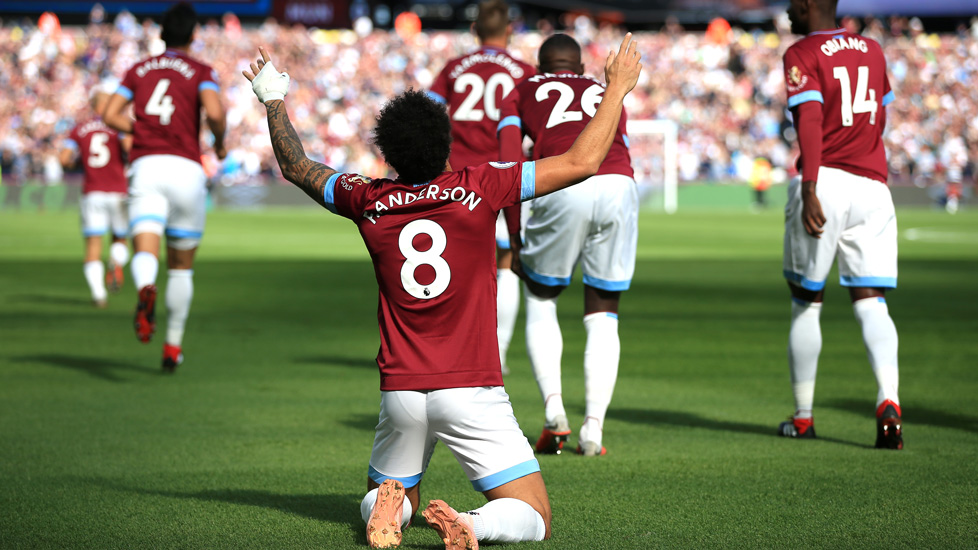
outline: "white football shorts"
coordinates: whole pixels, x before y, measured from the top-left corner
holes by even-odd
[[[497,218],[496,227],[496,244],[498,249],[508,250],[511,248],[508,228],[503,211],[500,211]],[[530,211],[532,200],[521,202],[520,233],[522,239],[525,235],[525,230],[528,219],[530,215]]]
[[[405,487],[412,487],[421,482],[437,442],[442,441],[453,454],[475,489],[483,492],[541,470],[530,445],[517,423],[508,395],[502,386],[417,391],[381,391],[381,408],[368,472],[369,478],[378,483],[390,478],[400,480]]]
[[[176,155],[149,155],[136,159],[131,165],[130,198],[129,204],[130,228],[132,235],[143,233],[166,234],[167,245],[180,250],[188,250],[198,247],[203,234],[206,215],[206,177],[201,164]]]
[[[785,209],[784,255],[783,272],[786,279],[794,284],[811,291],[823,290],[834,259],[838,257],[841,286],[897,288],[897,224],[890,190],[884,183],[837,169],[821,167],[818,173],[816,192],[826,219],[821,239],[815,239],[805,231],[802,220],[801,179],[796,176],[789,185],[787,205]]]
[[[569,286],[576,264],[581,263],[584,284],[607,291],[627,291],[634,273],[637,246],[639,198],[636,184],[632,177],[611,174],[593,176],[581,183],[533,200],[532,214],[527,222],[525,233],[525,246],[520,254],[521,265],[526,275],[535,282],[548,286]]]
[[[83,195],[80,201],[80,213],[82,232],[85,237],[102,236],[110,230],[115,238],[123,238],[127,236],[128,224],[126,212],[126,193],[93,191]]]

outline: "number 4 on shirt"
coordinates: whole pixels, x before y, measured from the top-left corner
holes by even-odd
[[[157,84],[146,106],[145,110],[146,114],[159,116],[160,124],[164,126],[169,125],[171,117],[175,110],[173,105],[171,96],[165,95],[169,87],[170,83],[170,79],[160,79]]]

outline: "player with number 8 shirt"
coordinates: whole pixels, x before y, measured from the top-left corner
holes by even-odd
[[[813,406],[816,372],[821,346],[820,314],[826,281],[834,261],[838,258],[840,282],[848,291],[878,387],[876,402],[877,448],[901,449],[903,445],[901,413],[898,394],[898,336],[885,299],[886,290],[897,287],[897,228],[895,212],[887,181],[887,164],[882,137],[886,119],[885,106],[894,99],[886,73],[886,63],[879,43],[836,26],[837,0],[791,0],[788,13],[793,33],[807,35],[787,49],[784,55],[784,71],[788,105],[798,137],[800,176],[790,183],[785,218],[783,271],[792,296],[788,354],[795,409],[793,417],[779,425],[779,435],[796,438],[814,438]]]
[[[474,487],[490,502],[471,513],[457,513],[441,500],[433,500],[422,513],[446,543],[446,548],[478,549],[479,541],[516,542],[550,537],[550,503],[537,460],[516,420],[502,384],[494,323],[494,224],[500,209],[582,182],[597,171],[613,141],[625,95],[635,86],[642,66],[630,33],[606,62],[608,90],[594,117],[566,154],[530,162],[487,163],[452,172],[449,167],[450,125],[446,110],[422,93],[410,90],[386,102],[378,117],[373,140],[399,177],[373,180],[356,174],[344,174],[308,158],[289,119],[284,100],[289,84],[288,74],[276,70],[265,50],[245,74],[266,111],[272,146],[283,175],[323,207],[355,222],[370,254],[379,288],[380,349],[376,358],[381,375],[381,410],[367,474],[369,491],[360,505],[370,547],[399,546],[402,528],[419,507],[419,486],[437,442],[442,442],[452,452]]]

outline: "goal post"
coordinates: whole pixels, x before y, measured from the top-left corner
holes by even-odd
[[[674,121],[662,119],[627,120],[626,130],[629,137],[633,165],[641,166],[636,170],[636,181],[641,185],[656,187],[661,179],[663,211],[670,214],[675,213],[678,207],[678,126]],[[661,154],[661,175],[651,173],[659,169],[645,169],[644,166],[658,168],[658,164],[643,156]],[[661,136],[661,146],[642,146],[642,141],[655,136]]]

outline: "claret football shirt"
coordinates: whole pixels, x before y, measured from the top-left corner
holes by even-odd
[[[164,54],[140,61],[128,70],[117,93],[132,101],[135,117],[133,129],[133,144],[130,156],[132,160],[151,154],[165,154],[181,156],[200,163],[200,148],[199,141],[201,117],[200,91],[207,89],[219,90],[216,73],[208,66],[177,50],[167,50]]]
[[[65,146],[77,150],[84,172],[83,195],[94,191],[126,193],[128,186],[123,159],[123,151],[118,133],[104,124],[100,118],[94,118],[77,125],[71,132]]]
[[[497,124],[500,119],[500,106],[504,98],[517,84],[536,73],[533,67],[510,56],[505,50],[484,46],[476,51],[449,61],[433,83],[428,93],[429,97],[448,105],[452,128],[452,145],[450,163],[453,170],[458,170],[498,159]]]
[[[791,46],[784,55],[785,79],[789,109],[811,101],[821,103],[823,116],[822,128],[823,138],[821,165],[841,169],[854,174],[883,182],[887,182],[887,165],[882,137],[885,121],[885,106],[895,99],[887,77],[885,59],[878,43],[860,35],[839,29],[811,33]]]
[[[458,171],[445,173],[420,186],[389,179],[372,180],[356,174],[334,174],[325,185],[324,200],[328,209],[355,222],[371,256],[379,289],[378,317],[381,343],[377,359],[381,375],[381,390],[424,390],[502,385],[496,327],[495,224],[499,210],[533,197],[535,186],[535,163],[485,163]]]
[[[533,142],[533,160],[560,155],[568,151],[595,113],[605,90],[605,85],[591,77],[567,71],[560,71],[554,74],[538,74],[521,83],[505,98],[501,109],[502,117],[497,127],[497,131],[509,126],[518,126]],[[597,175],[614,174],[633,176],[626,129],[627,118],[623,109],[615,137],[608,154],[598,170]]]

